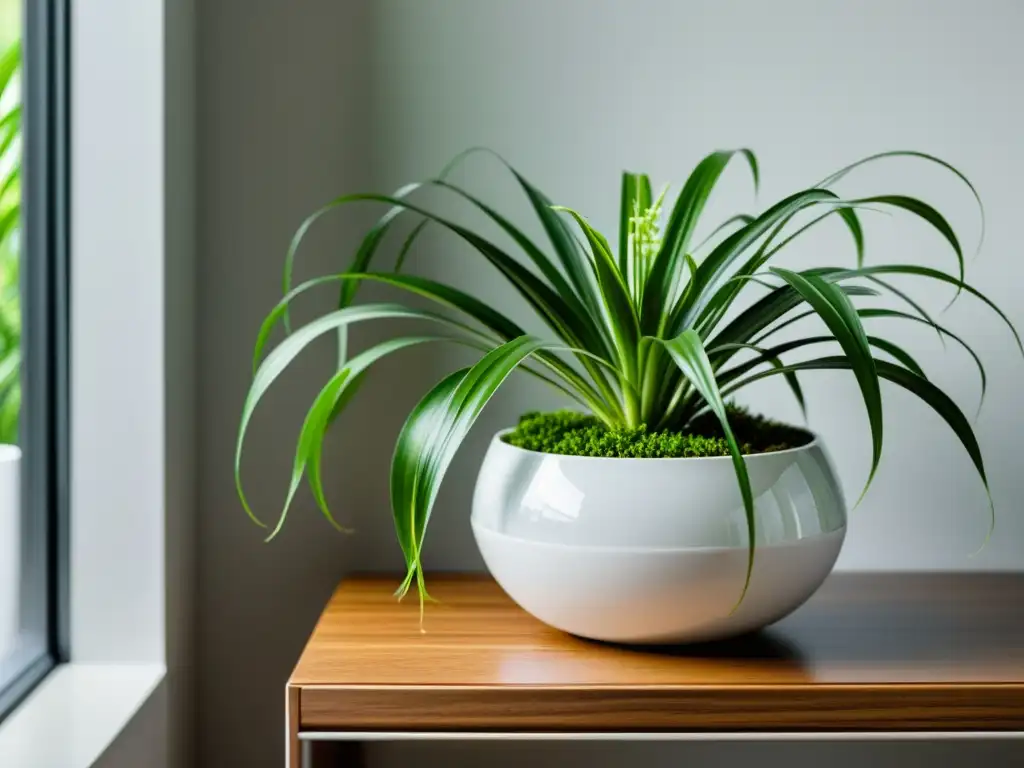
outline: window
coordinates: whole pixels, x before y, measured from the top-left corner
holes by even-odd
[[[0,183],[0,717],[4,716],[66,653],[66,579],[65,575],[67,470],[67,195],[67,12],[61,0],[0,0]]]

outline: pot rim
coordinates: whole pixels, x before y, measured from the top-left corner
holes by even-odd
[[[505,449],[540,456],[553,456],[563,460],[572,460],[594,462],[711,462],[733,461],[731,456],[690,457],[659,457],[655,458],[639,457],[604,457],[551,453],[527,449],[505,442],[502,437],[514,431],[515,427],[509,427],[500,430],[493,435],[490,443]],[[820,436],[815,431],[798,426],[811,436],[811,440],[799,446],[777,451],[742,454],[746,462],[762,460],[772,457],[790,455],[824,446]]]

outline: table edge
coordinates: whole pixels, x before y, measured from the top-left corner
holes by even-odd
[[[297,738],[301,741],[521,741],[614,741],[618,742],[727,741],[780,742],[803,741],[890,741],[949,740],[953,741],[986,740],[1024,740],[1024,729],[1018,730],[932,731],[678,731],[422,731],[409,730],[389,731],[298,731]]]
[[[722,732],[859,731],[1012,731],[1024,729],[1024,683],[989,683],[946,685],[928,683],[900,685],[807,683],[790,685],[676,686],[619,687],[461,686],[299,686],[298,730],[389,731],[545,731],[584,732],[588,730]]]

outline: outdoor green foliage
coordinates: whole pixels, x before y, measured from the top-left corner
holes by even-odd
[[[747,583],[754,560],[754,501],[746,467],[725,399],[757,380],[781,374],[802,407],[801,371],[850,369],[861,392],[872,437],[870,481],[883,454],[882,378],[910,391],[944,419],[965,448],[987,490],[984,463],[971,426],[959,407],[931,382],[908,352],[864,328],[882,319],[929,324],[939,335],[963,342],[932,319],[892,278],[937,282],[982,300],[1009,325],[1006,315],[964,280],[964,254],[959,237],[938,209],[901,193],[843,199],[832,188],[860,166],[898,156],[936,164],[963,182],[981,207],[976,191],[964,175],[941,159],[914,151],[887,152],[860,160],[756,213],[739,215],[697,232],[705,204],[730,160],[740,159],[758,183],[759,168],[753,152],[742,150],[712,152],[698,164],[672,201],[664,189],[656,197],[646,174],[622,175],[619,229],[615,246],[577,211],[554,207],[547,196],[499,157],[536,217],[547,242],[540,243],[484,201],[449,180],[451,170],[477,149],[458,156],[438,177],[385,194],[351,194],[334,199],[301,224],[285,258],[284,295],[259,329],[253,356],[253,378],[242,412],[235,459],[236,486],[246,512],[261,526],[243,493],[240,470],[245,433],[255,409],[273,382],[312,341],[327,333],[339,336],[339,367],[312,403],[300,432],[285,505],[269,539],[279,531],[304,474],[320,509],[334,523],[321,484],[321,452],[325,432],[351,399],[369,366],[386,355],[423,343],[454,342],[483,352],[477,363],[447,375],[414,407],[398,437],[391,466],[391,498],[396,532],[408,569],[398,594],[404,595],[415,579],[422,599],[425,594],[421,554],[429,518],[441,482],[458,447],[493,393],[515,369],[549,383],[608,429],[699,432],[694,423],[717,423],[737,478],[750,534]],[[530,335],[504,313],[451,284],[401,272],[402,262],[427,224],[444,230],[497,270],[551,332],[546,338]],[[295,254],[309,228],[327,212],[366,201],[390,206],[338,272],[293,286]],[[937,267],[864,260],[863,209],[910,214],[939,235],[948,252],[936,254]],[[777,256],[798,236],[831,220],[842,223],[853,247],[834,263],[796,272],[776,266]],[[350,357],[346,353],[347,328],[356,322],[412,318],[441,332],[393,338]],[[322,286],[338,290],[337,308],[294,330],[289,325],[289,305],[302,294]],[[438,312],[392,303],[353,304],[358,286],[368,280],[431,300]],[[479,221],[502,235],[496,239],[433,211],[423,199],[428,191],[451,197],[475,211]],[[392,229],[409,218],[416,223],[394,247],[394,266],[376,264]],[[793,351],[838,345],[824,356],[792,358]],[[290,333],[267,353],[272,332],[280,323]],[[458,261],[449,250],[438,252],[457,275]],[[795,323],[806,318],[812,323],[794,339]]]
[[[545,413],[532,412],[523,415],[516,428],[503,437],[505,442],[527,450],[564,455],[617,458],[729,457],[730,448],[718,421],[705,419],[694,419],[687,432],[670,430],[649,431],[645,425],[634,427],[608,427],[592,415],[569,410]],[[812,438],[807,432],[753,415],[740,408],[726,406],[729,421],[743,454],[761,453],[787,449],[806,444]]]
[[[18,438],[18,423],[21,401],[20,369],[21,315],[19,273],[20,226],[20,193],[21,107],[17,95],[17,84],[20,68],[20,44],[16,42],[0,58],[0,109],[4,110],[0,118],[0,443],[16,443]]]

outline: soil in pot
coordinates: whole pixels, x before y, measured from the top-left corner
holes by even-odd
[[[618,458],[689,458],[729,456],[729,449],[717,419],[711,414],[697,418],[684,430],[650,430],[644,425],[631,429],[610,429],[593,416],[568,410],[547,413],[533,412],[522,415],[517,427],[503,437],[505,442],[525,450],[564,455]],[[805,430],[768,419],[735,406],[728,406],[730,424],[744,454],[757,454],[800,447],[812,441],[813,436]]]

